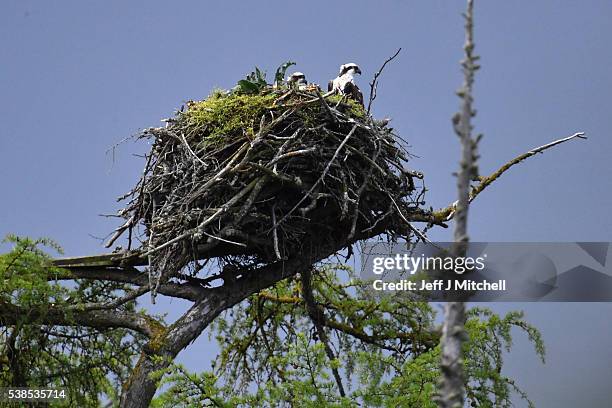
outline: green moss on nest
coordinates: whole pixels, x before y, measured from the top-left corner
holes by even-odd
[[[226,143],[245,134],[250,137],[255,134],[255,127],[259,125],[259,119],[279,96],[272,93],[251,95],[232,93],[214,92],[208,99],[190,104],[187,111],[183,114],[181,119],[187,126],[187,137],[194,134],[206,146]]]
[[[348,98],[344,98],[343,103],[349,107],[348,112],[345,112],[349,115],[360,119],[366,119],[366,112],[363,106],[361,106],[358,102],[353,99]],[[337,94],[333,94],[326,98],[329,105],[334,105],[342,100],[344,96]]]
[[[275,101],[283,94],[276,92],[264,92],[257,94],[246,94],[216,90],[205,100],[189,103],[186,111],[180,115],[179,122],[185,136],[200,148],[222,145],[245,136],[250,138],[254,136],[258,129],[260,118],[273,106]],[[342,101],[340,110],[352,117],[362,120],[366,118],[366,113],[363,107],[357,102],[351,99],[344,98],[340,95],[331,95],[326,98],[328,104],[332,107]],[[298,114],[307,126],[315,126],[321,109],[320,104],[309,104],[301,109]],[[305,101],[297,97],[298,101],[285,100],[284,103],[293,104]],[[317,97],[313,92],[312,97]]]

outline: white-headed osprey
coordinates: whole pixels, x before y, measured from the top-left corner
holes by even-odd
[[[354,63],[348,63],[340,66],[339,75],[334,79],[328,83],[328,91],[332,91],[350,97],[363,105],[363,95],[353,79],[356,74],[361,74],[361,71],[358,65]]]
[[[288,83],[290,87],[297,87],[297,89],[302,90],[306,89],[306,88],[308,84],[305,77],[305,74],[301,72],[294,72],[288,77],[287,82]]]

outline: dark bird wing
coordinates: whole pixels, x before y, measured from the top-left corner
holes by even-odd
[[[330,80],[328,83],[328,92],[333,90],[333,80]]]
[[[358,102],[363,106],[363,95],[359,88],[358,89],[357,85],[351,82],[347,82],[344,88],[343,93]]]
[[[357,86],[355,86],[354,89],[354,98],[362,105],[360,106],[364,106],[364,103],[363,94]]]

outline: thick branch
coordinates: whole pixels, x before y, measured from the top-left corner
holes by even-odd
[[[29,321],[35,321],[45,325],[70,326],[85,326],[99,329],[112,328],[124,328],[136,331],[149,337],[153,336],[156,329],[161,324],[149,317],[139,313],[133,313],[114,310],[110,311],[101,310],[83,311],[74,310],[68,311],[62,306],[55,306],[26,310],[21,307],[3,301],[0,305],[0,325],[14,325],[25,316],[27,315]]]
[[[62,271],[59,273],[48,274],[47,280],[70,280],[77,279],[102,280],[132,284],[141,287],[148,285],[148,275],[132,267],[119,268],[121,267],[86,267],[78,266],[76,267],[64,266]],[[180,283],[167,282],[160,285],[157,292],[163,295],[194,301],[198,299],[202,296],[205,282],[199,279],[193,278],[190,282]]]
[[[174,323],[164,335],[155,342],[155,347],[148,348],[141,356],[138,365],[138,369],[133,372],[131,377],[125,385],[120,407],[140,408],[148,407],[151,400],[157,389],[157,384],[149,375],[155,371],[165,369],[177,354],[195,340],[210,323],[223,311],[235,305],[249,296],[275,284],[284,279],[309,269],[316,263],[331,256],[347,246],[347,242],[342,239],[320,244],[315,247],[304,248],[299,257],[295,257],[285,261],[280,261],[249,271],[244,271],[241,278],[220,287],[205,289],[202,298],[197,302],[178,320]],[[367,232],[358,234],[354,240],[362,240],[377,236],[387,230],[390,226],[383,222],[378,227]],[[153,359],[152,356],[159,356],[164,358]]]

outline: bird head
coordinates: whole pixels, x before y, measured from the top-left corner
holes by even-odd
[[[305,76],[305,74],[301,72],[294,72],[288,77],[287,82],[291,84],[292,83],[304,82],[306,81]]]
[[[361,74],[361,71],[358,65],[354,63],[349,63],[341,65],[340,70],[339,76],[341,76],[345,74],[350,73],[354,75],[357,74]]]

